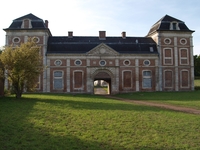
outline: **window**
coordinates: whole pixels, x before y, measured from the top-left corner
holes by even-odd
[[[20,42],[20,38],[18,37],[14,37],[12,40],[13,43],[19,43]]]
[[[173,71],[171,70],[165,70],[164,73],[164,87],[167,88],[172,88],[173,86]]]
[[[132,72],[130,71],[123,71],[123,87],[126,88],[131,88],[132,86]]]
[[[22,24],[21,27],[22,28],[32,28],[31,20],[27,19],[24,19]]]
[[[152,75],[151,71],[143,71],[143,78],[142,87],[145,88],[151,88],[152,86],[152,77],[151,73]]]
[[[53,63],[57,66],[59,66],[63,63],[62,62],[61,60],[57,60]]]
[[[180,30],[179,25],[178,27],[178,22],[171,22],[170,26],[170,30]]]
[[[183,65],[188,65],[188,49],[184,48],[181,48],[180,51],[180,64]]]
[[[184,45],[188,42],[187,41],[185,38],[181,38],[183,39],[180,39],[180,43],[183,45]]]
[[[130,60],[125,60],[124,59],[123,64],[126,66],[130,65]]]
[[[164,60],[163,58],[164,63],[163,61],[164,65],[172,65],[173,63],[173,56],[172,49],[170,48],[165,48],[164,51],[163,56]]]
[[[171,43],[171,39],[167,38],[165,38],[164,41],[165,44],[170,44]]]
[[[105,66],[106,65],[106,61],[105,60],[101,60],[99,63],[100,66]]]
[[[82,89],[83,87],[83,72],[81,71],[74,71],[73,76],[74,80],[73,78],[74,89]]]
[[[143,63],[145,66],[149,66],[150,65],[150,61],[148,60],[144,60]]]
[[[80,60],[75,60],[74,64],[78,66],[82,64],[82,61]]]
[[[54,89],[57,90],[63,89],[63,72],[61,71],[54,71]]]
[[[176,23],[172,23],[173,29],[174,30],[176,30]]]
[[[150,52],[154,52],[154,51],[153,47],[149,47]]]
[[[39,43],[39,38],[37,37],[33,37],[32,40],[34,43]]]
[[[182,89],[183,88],[189,88],[190,83],[189,80],[189,71],[184,69],[182,71],[181,69],[180,77],[180,81]]]

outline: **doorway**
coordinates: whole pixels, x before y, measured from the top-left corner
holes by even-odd
[[[93,85],[94,83],[94,91],[93,89],[94,93],[94,94],[98,94],[103,95],[111,94],[111,78],[109,74],[105,72],[99,72],[99,73],[95,75]]]

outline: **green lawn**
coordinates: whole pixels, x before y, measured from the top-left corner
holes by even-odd
[[[200,77],[195,77],[196,79],[194,81],[195,90],[199,90],[200,92]]]
[[[102,96],[92,95],[79,95],[49,94],[24,94],[22,99],[17,100],[13,97],[0,98],[0,150],[7,150],[135,150],[168,150],[177,149],[181,150],[186,149],[199,149],[200,145],[200,125],[200,116],[178,112],[152,107],[136,105],[106,98]],[[183,94],[184,93],[177,93],[177,99],[180,100],[182,98],[187,101]],[[162,94],[154,93],[154,98]],[[196,98],[194,100],[198,101]]]
[[[116,96],[129,99],[136,100],[142,100],[155,102],[159,103],[163,103],[176,105],[180,106],[189,107],[193,108],[200,109],[200,91],[193,91],[189,92],[138,92],[126,94],[120,94],[116,95]]]

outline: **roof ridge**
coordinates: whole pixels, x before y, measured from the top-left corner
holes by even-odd
[[[23,16],[15,19],[12,21],[22,20],[26,18],[28,18],[32,20],[42,20],[42,19],[36,16],[31,13],[28,14]]]

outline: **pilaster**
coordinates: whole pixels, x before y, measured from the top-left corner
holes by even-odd
[[[136,87],[136,91],[139,91],[139,60],[137,59],[135,59],[135,73],[136,79],[135,77]]]

